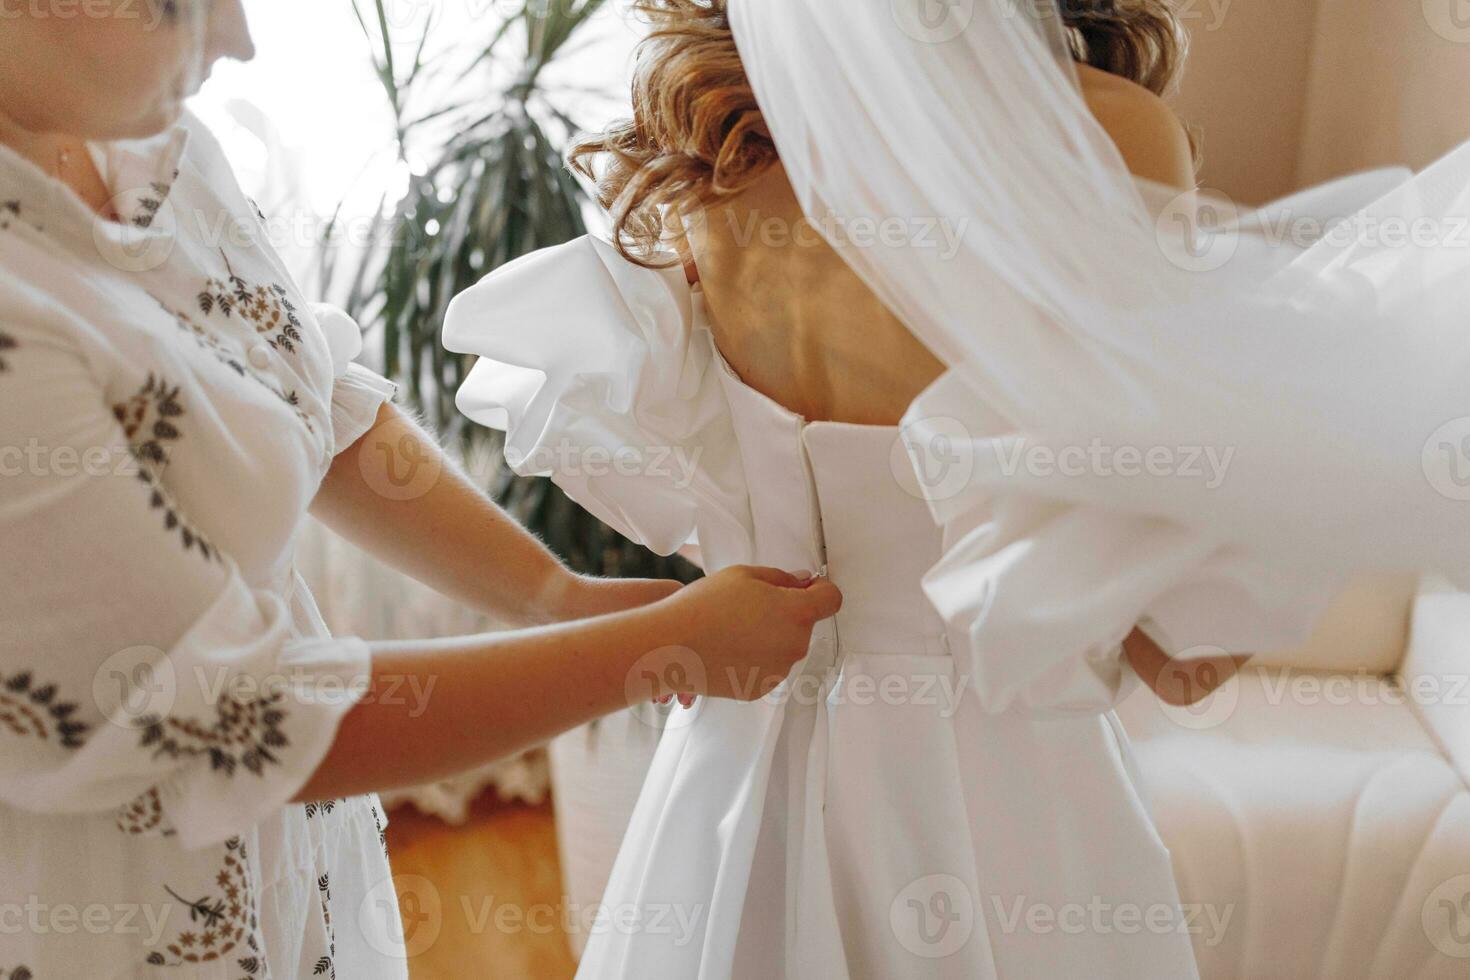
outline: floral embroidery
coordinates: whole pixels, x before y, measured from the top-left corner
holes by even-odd
[[[272,751],[289,746],[289,740],[280,727],[287,714],[280,706],[285,696],[279,692],[266,699],[246,702],[222,694],[215,724],[209,727],[191,719],[146,717],[139,722],[142,732],[141,747],[154,749],[155,757],[163,755],[176,759],[207,757],[213,770],[233,776],[241,766],[258,776],[262,775],[266,764],[278,765],[280,761]]]
[[[123,428],[136,456],[142,461],[161,469],[168,465],[167,444],[179,439],[181,433],[173,421],[185,413],[179,402],[180,387],[171,387],[150,373],[144,386],[128,400],[113,406],[114,415]]]
[[[296,344],[302,341],[302,323],[286,289],[278,284],[252,284],[235,273],[226,256],[227,279],[223,281],[216,278],[209,279],[197,298],[200,311],[208,317],[216,308],[228,318],[237,312],[273,347],[296,353]]]
[[[172,181],[177,179],[179,171],[175,168],[170,182],[153,181],[148,185],[152,195],[144,195],[138,202],[138,209],[131,218],[131,222],[137,227],[146,229],[152,225],[164,201],[171,191]]]
[[[63,748],[74,750],[83,747],[89,726],[72,718],[78,707],[75,703],[57,700],[58,688],[53,684],[36,686],[31,672],[23,672],[7,678],[0,676],[0,728],[23,737],[33,737],[46,741],[56,740]]]
[[[206,350],[241,377],[248,378],[263,387],[293,411],[309,432],[315,433],[315,427],[310,417],[300,409],[300,398],[296,391],[285,391],[269,380],[247,367],[231,348],[188,314],[177,311],[158,301],[160,306],[173,318],[179,329],[189,334],[200,348]]]
[[[305,816],[308,820],[313,819],[320,813],[324,815],[331,814],[337,806],[339,801],[332,800],[304,803]]]
[[[113,414],[122,427],[139,465],[138,476],[149,487],[151,508],[164,511],[165,529],[178,532],[186,550],[197,548],[205,559],[220,560],[220,554],[205,537],[185,521],[162,485],[161,474],[170,462],[169,447],[182,436],[177,421],[185,412],[179,402],[180,387],[171,387],[162,379],[150,372],[146,382],[131,398],[113,406]]]
[[[147,964],[157,967],[175,967],[187,964],[214,962],[236,954],[235,962],[242,972],[242,979],[260,976],[264,968],[255,899],[251,883],[246,847],[239,837],[227,840],[224,865],[214,880],[220,891],[191,900],[167,885],[164,890],[176,901],[188,910],[191,928],[179,933],[162,951],[155,951],[148,956]]]
[[[386,822],[377,804],[375,799],[370,798],[370,803],[372,814],[377,831],[380,844],[385,858],[389,858],[389,852],[386,834]]]
[[[0,230],[8,230],[13,219],[19,216],[21,209],[20,202],[12,200],[0,202]],[[17,345],[14,338],[0,331],[0,373],[4,373],[9,370],[9,366],[4,356],[6,352],[14,350]]]
[[[174,836],[176,832],[172,827],[166,825],[157,788],[152,788],[116,811],[115,821],[119,830],[126,834],[134,836]]]
[[[43,228],[24,217],[22,203],[18,200],[0,201],[0,231],[9,231],[17,222],[37,232],[44,232]]]
[[[317,960],[313,969],[313,976],[327,976],[335,980],[335,934],[332,924],[330,878],[329,873],[323,873],[318,879],[318,889],[328,946],[328,952]]]

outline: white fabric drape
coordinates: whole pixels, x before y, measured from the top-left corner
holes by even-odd
[[[1470,582],[1469,515],[1458,470],[1470,424],[1470,230],[1470,146],[1416,176],[1387,171],[1329,185],[1252,213],[1134,181],[1081,98],[1053,0],[856,1],[835,12],[819,0],[732,0],[735,37],[785,168],[808,217],[889,306],[951,369],[911,407],[906,432],[923,484],[952,548],[929,578],[930,595],[971,649],[1003,658],[1019,637],[1054,639],[1048,656],[1015,666],[1016,688],[1103,637],[1118,639],[1145,615],[1165,646],[1249,649],[1300,640],[1348,569],[1433,570]],[[1110,577],[1136,544],[1157,564],[1154,581],[1109,593]],[[1221,568],[1256,567],[1263,587],[1251,597],[1212,588]],[[1007,587],[1044,572],[1059,604],[1044,611],[1012,608],[1012,596],[1034,603],[1035,589]],[[952,233],[953,248],[930,247],[935,226]],[[1190,464],[1214,458],[1217,478]]]

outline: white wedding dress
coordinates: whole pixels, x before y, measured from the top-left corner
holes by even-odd
[[[709,570],[745,562],[826,572],[846,596],[841,614],[817,627],[808,657],[774,695],[751,704],[703,699],[690,714],[672,713],[622,847],[579,976],[635,980],[881,978],[1057,978],[1187,980],[1197,974],[1169,860],[1136,781],[1125,736],[1107,705],[1126,681],[1114,645],[1094,659],[1075,659],[1029,687],[1012,710],[986,711],[985,680],[952,654],[948,632],[920,585],[945,551],[941,533],[917,487],[897,428],[806,421],[741,382],[713,345],[700,302],[679,269],[652,272],[625,261],[605,242],[586,238],[521,259],[456,299],[445,330],[449,348],[482,356],[458,398],[470,419],[507,430],[507,458],[522,473],[548,473],[579,502],[625,534],[667,554],[696,536]]]
[[[1470,145],[1421,172],[1359,174],[1246,214],[1224,199],[1137,183],[1082,99],[1057,0],[849,0],[729,0],[729,23],[779,157],[804,212],[848,265],[948,370],[911,405],[901,430],[804,422],[742,384],[721,360],[682,272],[649,272],[586,239],[514,262],[456,300],[444,327],[450,349],[481,355],[458,400],[468,417],[507,430],[507,458],[521,474],[548,474],[601,519],[664,554],[696,537],[710,569],[745,561],[828,571],[847,603],[776,696],[754,705],[712,702],[664,736],[606,894],[607,917],[585,953],[583,976],[634,980],[868,978],[1167,980],[1195,977],[1189,933],[1230,908],[1179,909],[1168,856],[1154,831],[1111,707],[1125,682],[1117,645],[1137,625],[1171,654],[1277,649],[1302,641],[1346,575],[1359,571],[1437,571],[1470,585],[1465,459],[1470,453]],[[1201,479],[1178,455],[1211,448],[1230,457],[1221,480]],[[954,231],[954,251],[931,247],[936,222]],[[1085,455],[1094,445],[1114,454],[1100,465]]]

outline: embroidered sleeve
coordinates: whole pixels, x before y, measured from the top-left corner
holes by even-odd
[[[322,759],[341,719],[365,689],[370,655],[358,639],[294,640],[290,613],[280,595],[247,586],[232,559],[195,526],[168,493],[163,478],[172,445],[186,437],[191,405],[166,378],[153,377],[137,395],[112,405],[81,354],[57,331],[6,323],[5,370],[0,375],[0,652],[0,802],[37,813],[126,812],[146,797],[187,847],[219,843],[245,830],[293,797]]]

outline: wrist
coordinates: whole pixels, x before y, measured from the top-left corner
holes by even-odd
[[[562,565],[557,564],[547,571],[527,606],[525,617],[531,625],[542,625],[582,618],[576,613],[586,586],[586,579]]]
[[[638,675],[654,683],[653,698],[706,694],[709,686],[707,672],[711,667],[704,659],[706,640],[701,625],[700,603],[689,601],[684,592],[649,605],[638,611],[650,616],[647,649],[639,662]]]

